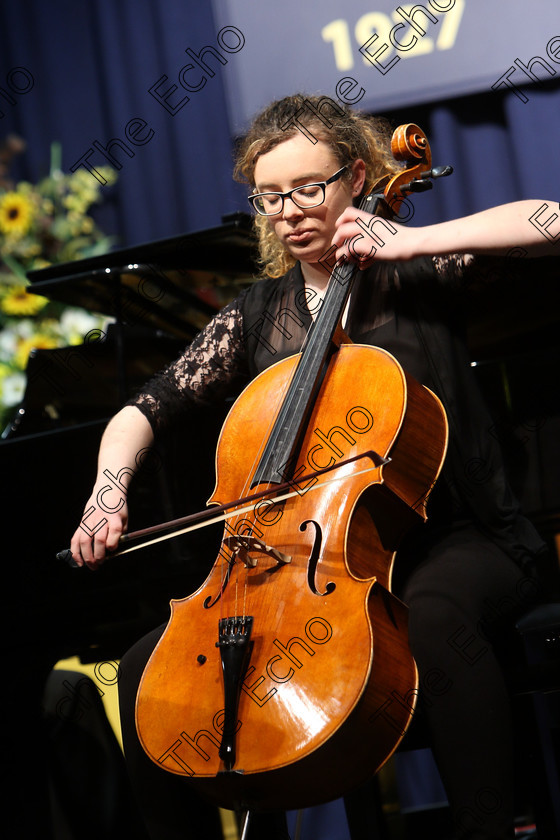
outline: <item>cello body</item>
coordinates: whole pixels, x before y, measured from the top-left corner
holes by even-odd
[[[443,462],[447,443],[447,421],[438,397],[408,375],[388,352],[367,346],[342,343],[331,356],[289,470],[291,488],[280,496],[240,506],[226,522],[221,552],[205,583],[188,598],[172,601],[170,621],[146,667],[137,696],[136,726],[144,750],[159,767],[189,779],[199,792],[222,807],[270,810],[306,807],[336,798],[373,774],[396,749],[414,713],[418,685],[416,668],[407,643],[407,609],[390,591],[394,555],[405,532],[426,518],[426,502]],[[229,413],[221,433],[216,456],[217,483],[209,504],[218,505],[260,486],[255,470],[301,358],[296,355],[270,366],[246,387]],[[328,472],[308,479],[308,474],[328,468]]]

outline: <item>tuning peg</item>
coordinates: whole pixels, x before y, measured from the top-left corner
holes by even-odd
[[[414,179],[413,181],[401,187],[401,192],[420,192],[434,188],[430,180],[418,179]]]
[[[440,166],[432,168],[429,176],[434,179],[447,176],[453,173],[453,167],[449,165],[443,165],[445,166]]]

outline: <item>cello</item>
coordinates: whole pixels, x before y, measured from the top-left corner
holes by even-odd
[[[396,749],[413,715],[418,687],[416,667],[407,645],[406,608],[391,591],[391,571],[398,545],[410,528],[426,519],[426,502],[443,463],[447,442],[446,416],[438,397],[407,374],[387,351],[351,342],[340,326],[356,267],[335,265],[320,312],[301,353],[272,365],[252,381],[237,399],[222,428],[216,454],[217,481],[208,505],[229,510],[218,558],[204,584],[193,595],[171,602],[171,618],[143,673],[136,702],[136,726],[144,750],[159,767],[187,778],[205,796],[224,808],[274,810],[306,807],[338,797],[374,773]],[[363,208],[386,218],[397,211],[406,193],[432,186],[429,179],[446,173],[432,169],[428,142],[419,127],[408,125],[394,132],[393,155],[414,165],[375,186],[384,192],[366,197]]]

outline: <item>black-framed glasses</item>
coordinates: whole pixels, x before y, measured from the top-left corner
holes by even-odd
[[[307,209],[319,206],[324,202],[326,186],[338,180],[348,167],[344,166],[326,181],[308,184],[297,187],[285,192],[268,192],[253,194],[247,198],[259,215],[268,216],[276,215],[283,211],[285,198],[289,198],[301,209]]]

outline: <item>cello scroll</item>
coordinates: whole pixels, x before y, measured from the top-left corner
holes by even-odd
[[[398,216],[403,202],[407,194],[431,189],[433,185],[432,180],[449,175],[453,172],[453,168],[449,165],[432,168],[432,155],[427,137],[423,130],[413,123],[400,125],[394,132],[391,141],[391,150],[394,160],[405,162],[405,168],[388,180],[384,179],[377,184],[377,188],[383,188],[383,195],[376,195],[380,200],[376,209],[377,214],[383,216]]]

